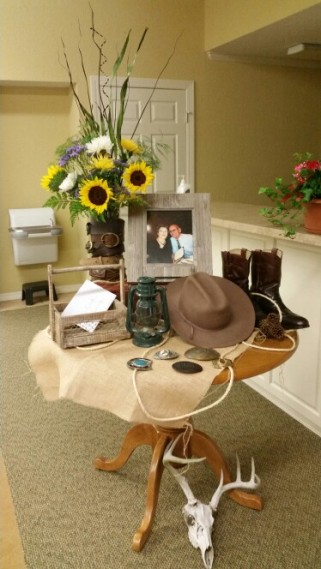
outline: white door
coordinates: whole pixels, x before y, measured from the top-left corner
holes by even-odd
[[[194,173],[194,82],[187,81],[160,80],[154,90],[155,80],[131,78],[128,101],[122,130],[124,137],[131,137],[136,126],[139,122],[134,138],[147,137],[155,148],[158,143],[167,145],[169,149],[164,156],[160,156],[161,160],[161,169],[155,172],[155,177],[151,191],[155,193],[175,193],[181,177],[183,174],[193,193],[195,188]],[[94,114],[99,106],[98,77],[91,77],[90,82]],[[118,78],[118,85],[122,84],[124,78]],[[101,84],[105,83],[105,78],[100,78]],[[141,116],[147,102],[147,106],[141,118]]]

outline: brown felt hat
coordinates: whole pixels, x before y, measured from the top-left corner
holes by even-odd
[[[203,272],[196,272],[190,276],[177,279],[169,284],[166,289],[169,314],[172,328],[186,341],[198,347],[211,348],[217,348],[231,346],[240,342],[250,336],[254,329],[255,323],[255,312],[251,300],[239,286],[224,278],[212,276]]]

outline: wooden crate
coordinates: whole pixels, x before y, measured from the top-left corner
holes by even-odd
[[[76,315],[68,317],[63,317],[62,313],[67,304],[53,301],[53,275],[69,272],[89,270],[96,266],[92,265],[59,269],[53,269],[51,265],[48,265],[49,307],[49,313],[50,331],[52,339],[58,343],[61,348],[67,348],[97,344],[131,337],[126,328],[126,321],[127,309],[124,303],[124,263],[122,259],[119,264],[111,265],[107,265],[108,268],[118,268],[120,275],[120,301],[116,299],[107,311]],[[80,323],[96,321],[99,320],[99,324],[93,332],[88,332],[77,325]]]

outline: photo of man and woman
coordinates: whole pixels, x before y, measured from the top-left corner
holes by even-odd
[[[193,245],[192,222],[192,212],[187,210],[168,210],[153,211],[147,211],[147,263],[152,263],[156,264],[163,263],[193,263]]]

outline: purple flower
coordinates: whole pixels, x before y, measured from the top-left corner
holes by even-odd
[[[85,145],[75,144],[66,149],[65,154],[60,158],[58,164],[62,167],[63,167],[67,164],[69,160],[76,158],[86,149]]]

